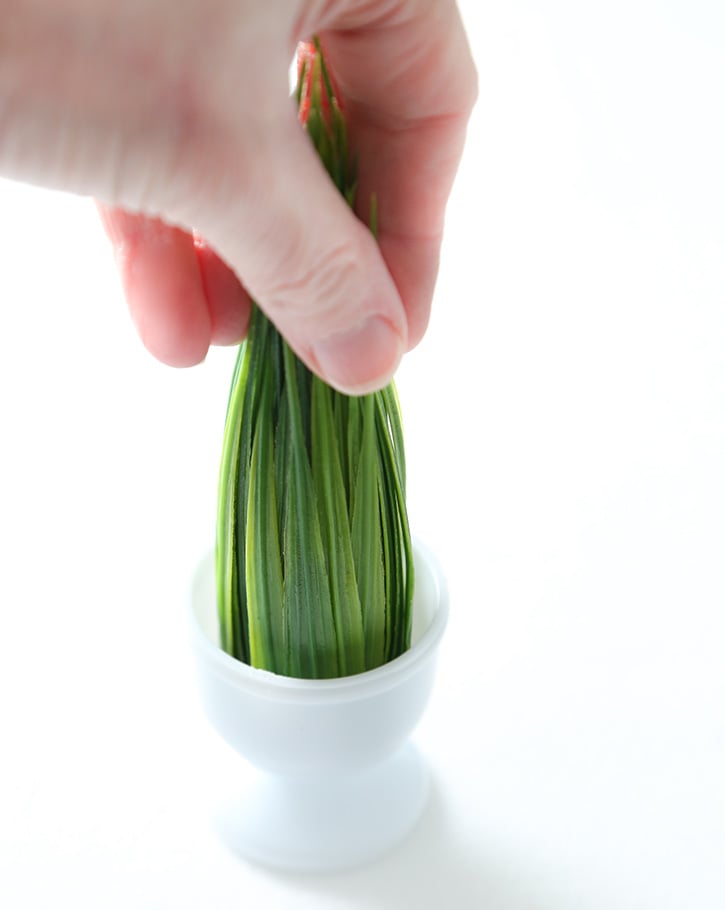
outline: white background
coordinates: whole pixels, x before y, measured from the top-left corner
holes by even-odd
[[[246,772],[205,724],[196,700],[184,618],[186,584],[196,559],[212,543],[217,464],[233,351],[214,351],[202,367],[180,373],[158,365],[143,351],[126,314],[109,252],[89,202],[0,182],[0,465],[0,906],[11,908],[439,908],[514,910],[721,908],[725,905],[725,182],[725,7],[714,0],[468,3],[462,3],[480,69],[481,94],[451,212],[431,331],[400,370],[399,385],[406,417],[412,519],[417,530],[436,547],[449,573],[453,612],[433,701],[415,737],[435,773],[434,795],[421,826],[407,845],[369,869],[330,878],[279,877],[245,865],[228,855],[209,832],[205,813],[212,784]]]

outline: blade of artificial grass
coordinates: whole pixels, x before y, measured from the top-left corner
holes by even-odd
[[[319,40],[315,37],[314,44],[317,52],[314,59],[310,115],[314,115],[315,122],[311,132],[311,137],[320,158],[334,183],[340,192],[345,194],[348,177],[348,166],[347,129],[337,101],[336,94],[321,49]],[[323,91],[323,85],[327,101],[327,112],[325,115],[321,97]]]
[[[378,236],[378,207],[377,194],[372,194],[370,202],[369,227],[373,236],[377,242]]]
[[[404,640],[405,582],[406,578],[403,553],[400,541],[400,522],[394,480],[391,474],[395,468],[382,450],[379,454],[381,465],[380,474],[381,536],[383,547],[385,594],[387,606],[385,620],[385,648],[386,660],[393,659],[405,650]]]
[[[382,549],[384,596],[385,609],[384,616],[384,632],[383,645],[384,659],[389,661],[391,654],[395,653],[394,631],[396,607],[399,603],[397,596],[397,577],[395,571],[395,542],[389,538],[395,527],[394,511],[391,507],[389,493],[389,483],[386,473],[384,460],[380,457],[379,468],[379,484],[378,493],[380,505],[380,534]]]
[[[309,454],[311,435],[311,395],[312,373],[302,362],[292,355],[296,364],[296,371],[293,371],[293,377],[296,383],[295,392],[298,408],[296,413],[299,418],[301,425],[302,437],[306,453]],[[289,371],[285,364],[285,377]],[[286,399],[289,404],[291,399],[287,395]]]
[[[298,80],[295,89],[296,108],[299,112],[301,106],[303,90],[308,74],[309,61],[305,58],[302,63],[301,69],[298,75]]]
[[[371,667],[380,665],[385,659],[385,591],[383,559],[383,547],[381,539],[378,462],[376,449],[375,400],[372,394],[360,399],[362,421],[361,446],[357,467],[351,519],[352,543],[360,600],[363,609],[365,638],[366,666]]]
[[[237,501],[238,528],[237,541],[237,555],[239,584],[239,607],[247,616],[246,565],[246,520],[252,488],[249,479],[249,475],[254,437],[259,420],[273,406],[269,401],[263,409],[262,399],[266,378],[273,368],[274,359],[273,354],[276,331],[265,315],[258,307],[254,305],[247,340],[250,362],[241,433],[242,458]],[[248,627],[245,622],[245,650],[249,655]]]
[[[395,383],[392,382],[379,393],[383,400],[378,403],[378,408],[384,408],[392,442],[401,488],[404,494],[406,489],[406,472],[404,438],[400,404]]]
[[[290,458],[291,442],[289,424],[289,412],[286,402],[282,400],[277,411],[277,420],[275,434],[274,461],[274,481],[277,497],[279,543],[282,548],[282,532],[286,524],[288,499],[284,494],[290,469]]]
[[[344,489],[347,519],[349,524],[350,481],[349,472],[349,463],[347,443],[347,429],[349,418],[348,397],[331,389],[330,399],[334,424],[333,431],[338,449],[342,480]]]
[[[404,451],[402,441],[402,425],[397,404],[397,394],[392,400],[387,394],[389,387],[376,397],[377,430],[380,457],[388,464],[383,476],[387,484],[385,497],[388,503],[388,513],[391,526],[389,535],[398,549],[395,558],[395,563],[389,570],[400,584],[395,601],[396,620],[393,639],[394,651],[388,659],[406,650],[410,645],[410,635],[412,624],[412,604],[414,585],[414,565],[404,486],[405,478]],[[395,404],[393,408],[385,407],[386,402]],[[396,445],[396,432],[393,428],[396,424],[398,436]]]
[[[286,659],[286,633],[283,614],[283,574],[277,518],[277,503],[275,479],[272,397],[274,376],[268,370],[264,376],[259,416],[254,437],[249,473],[249,486],[252,492],[248,506],[246,525],[246,583],[248,603],[250,658],[252,665],[283,673]]]
[[[284,603],[288,626],[288,675],[306,678],[326,678],[339,676],[335,630],[329,584],[313,482],[301,417],[296,360],[290,349],[285,345],[284,355],[286,390],[286,404],[289,409],[290,447],[290,468],[286,486],[288,499],[284,541],[285,562]]]
[[[248,501],[248,475],[254,428],[259,407],[261,367],[269,341],[269,322],[255,306],[252,313],[248,337],[240,349],[235,368],[224,433],[217,527],[217,587],[221,642],[223,647],[241,660],[249,661],[244,533]]]
[[[361,448],[361,437],[363,398],[349,398],[348,403],[348,418],[345,436],[347,459],[348,493],[350,515],[354,514],[354,504],[356,481]]]
[[[377,450],[380,469],[381,536],[383,544],[384,572],[387,608],[386,613],[385,640],[386,661],[396,657],[406,648],[401,645],[401,626],[405,625],[401,620],[405,610],[405,569],[400,537],[400,520],[396,493],[395,478],[398,472],[398,465],[388,436],[394,419],[386,406],[388,399],[384,390],[376,394],[376,407],[375,411],[378,442]]]
[[[216,559],[217,602],[219,615],[220,641],[222,648],[236,655],[239,651],[240,629],[240,619],[236,594],[237,589],[235,533],[236,519],[235,510],[241,445],[240,430],[245,387],[248,376],[249,359],[246,355],[246,351],[243,346],[238,353],[230,395],[223,441],[222,460],[220,472],[219,497],[217,520]]]
[[[334,99],[335,93],[327,67],[322,52],[321,43],[318,36],[313,36],[313,44],[316,50],[315,61],[319,66],[326,90],[329,99]]]
[[[326,554],[332,609],[335,627],[339,673],[347,676],[365,670],[365,650],[362,614],[357,585],[345,488],[343,478],[338,440],[332,407],[332,389],[316,377],[312,381],[311,410],[311,435],[312,473],[319,512],[322,541]]]

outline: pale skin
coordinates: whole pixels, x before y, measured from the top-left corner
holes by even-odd
[[[377,389],[390,379],[401,358],[425,333],[437,271],[445,207],[460,158],[468,119],[476,97],[476,73],[455,2],[443,0],[150,0],[0,0],[0,175],[95,197],[114,249],[129,308],[144,344],[160,361],[185,367],[203,361],[210,344],[232,344],[244,336],[253,297],[271,318],[301,358],[332,385],[354,394]],[[379,246],[330,185],[297,121],[289,95],[288,70],[297,43],[319,32],[339,85],[359,161],[358,210],[362,218],[373,191],[379,199]]]

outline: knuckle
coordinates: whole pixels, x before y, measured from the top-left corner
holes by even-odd
[[[269,284],[264,303],[276,317],[282,319],[293,313],[298,317],[303,310],[308,319],[332,329],[344,314],[346,301],[353,295],[353,289],[361,285],[364,273],[361,253],[350,241],[341,241],[320,252],[310,252],[307,243],[300,243],[295,251],[287,256],[278,273],[280,277]]]

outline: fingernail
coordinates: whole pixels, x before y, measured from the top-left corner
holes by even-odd
[[[364,394],[381,388],[391,379],[401,359],[404,349],[403,339],[387,319],[380,316],[372,316],[350,329],[330,336],[317,342],[313,347],[313,353],[320,375],[331,385],[348,394]]]

